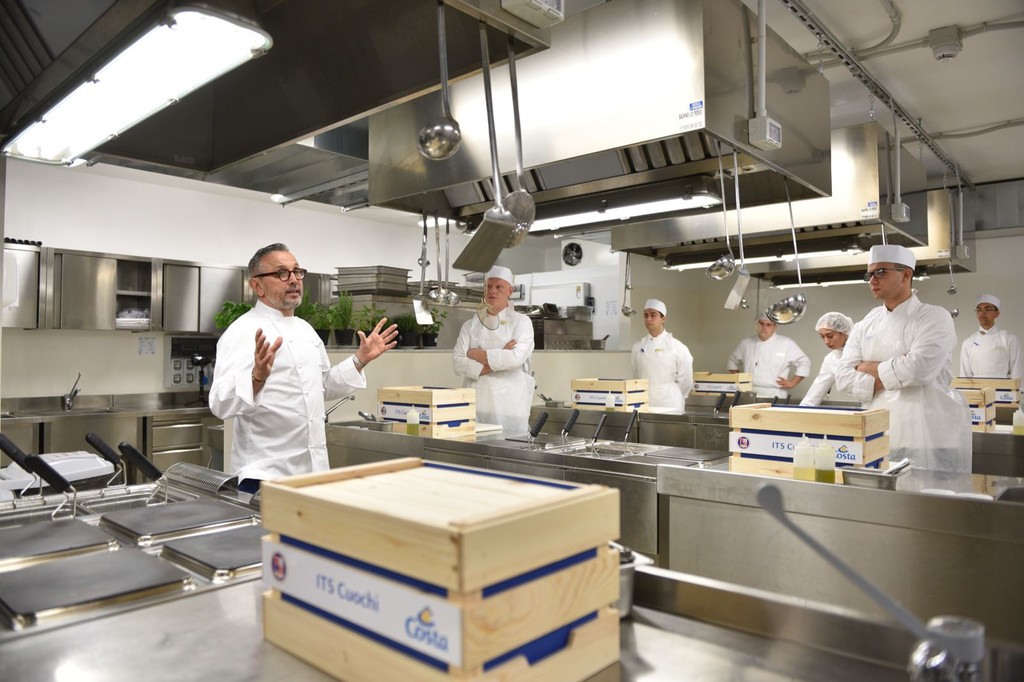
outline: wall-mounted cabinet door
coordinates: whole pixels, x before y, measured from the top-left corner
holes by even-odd
[[[238,268],[222,268],[204,266],[200,268],[199,325],[198,331],[212,333],[217,331],[214,322],[214,315],[222,308],[224,301],[241,302],[246,299],[244,289],[245,279],[245,270]]]
[[[117,308],[116,290],[117,272],[117,261],[113,258],[64,253],[60,255],[59,281],[60,329],[114,330]]]
[[[165,331],[186,332],[199,332],[200,267],[165,263],[163,271],[163,327]]]
[[[13,299],[14,303],[4,307],[2,313],[2,326],[29,329],[38,327],[40,254],[39,248],[23,247],[10,247],[4,246],[4,256],[5,256],[3,289],[4,301]]]

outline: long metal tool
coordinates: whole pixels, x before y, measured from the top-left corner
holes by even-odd
[[[421,277],[418,294],[413,300],[413,306],[417,324],[424,325],[429,325],[433,324],[433,317],[424,299],[425,279],[425,274],[428,263],[426,258],[427,252],[427,244],[428,230],[425,213],[422,214],[423,227],[422,234],[421,251],[419,262],[421,269]]]
[[[738,238],[740,257],[740,265],[737,280],[725,303],[723,308],[734,310],[740,307],[746,290],[750,280],[750,275],[745,266],[744,246],[742,233],[739,182],[739,173],[737,153],[734,147],[733,152],[734,184]]]
[[[508,35],[508,60],[512,100],[516,161],[516,189],[504,197],[503,205],[516,220],[516,227],[506,246],[513,247],[521,243],[530,231],[536,215],[536,208],[534,198],[526,191],[523,164],[521,129],[518,98],[518,88],[516,72],[516,62],[513,35]]]
[[[501,178],[499,167],[496,137],[487,34],[486,24],[480,22],[480,38],[482,58],[484,88],[493,178],[495,205],[487,210],[469,242],[454,263],[455,268],[476,272],[486,272],[491,268],[515,231],[517,223],[516,218],[506,210],[502,204]]]

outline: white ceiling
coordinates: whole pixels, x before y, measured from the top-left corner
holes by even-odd
[[[862,66],[929,135],[970,132],[1013,121],[1017,125],[971,137],[936,139],[938,146],[956,162],[969,180],[976,184],[1024,177],[1024,79],[1020,70],[1024,60],[1024,2],[1017,0],[893,0],[901,16],[901,27],[890,47],[906,45],[907,50],[861,59]],[[848,49],[858,50],[876,45],[888,35],[892,25],[882,0],[802,0],[802,4]],[[870,121],[871,96],[843,65],[839,65],[824,70],[831,86],[832,128]],[[789,44],[803,54],[816,53],[818,40],[779,0],[767,0],[767,24]],[[929,30],[954,25],[965,28],[1016,21],[1014,28],[988,29],[963,38],[962,52],[954,59],[939,63],[928,45]],[[926,147],[921,155],[933,186],[941,184],[944,167]],[[881,102],[874,101],[874,116],[891,131],[893,115]],[[907,126],[900,126],[905,148],[917,155],[918,145]],[[742,0],[756,13],[757,0]]]

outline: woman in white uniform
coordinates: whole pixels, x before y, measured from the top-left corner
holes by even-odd
[[[841,312],[829,312],[820,317],[815,327],[824,343],[829,350],[822,363],[821,370],[808,390],[800,405],[805,406],[819,406],[831,390],[831,401],[857,401],[854,396],[834,390],[835,376],[835,368],[841,357],[853,325],[852,319]]]
[[[1001,303],[999,298],[986,294],[978,297],[976,305],[976,315],[979,322],[979,330],[966,339],[962,345],[960,358],[961,368],[960,376],[965,377],[996,378],[1024,378],[1024,359],[1021,354],[1019,338],[996,325],[996,321],[1000,314]]]
[[[534,337],[532,320],[509,306],[513,280],[513,273],[507,267],[495,266],[487,273],[485,283],[485,301],[478,314],[462,325],[453,353],[453,367],[456,374],[464,378],[463,386],[476,388],[477,422],[502,425],[506,435],[527,433],[530,408],[532,401],[534,382],[529,370],[529,359],[534,349]]]
[[[631,355],[634,378],[649,380],[649,407],[659,412],[671,414],[683,414],[685,410],[685,398],[693,387],[693,359],[688,347],[664,329],[668,309],[662,301],[655,299],[645,301],[644,323],[649,333],[633,346]]]

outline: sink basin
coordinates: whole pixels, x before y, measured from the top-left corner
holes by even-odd
[[[370,421],[362,420],[354,420],[352,421],[346,421],[330,422],[329,426],[339,426],[349,428],[353,428],[385,432],[394,432],[395,422]]]
[[[1007,501],[1024,503],[1024,487],[1009,487],[998,494],[995,499],[1002,501]]]

